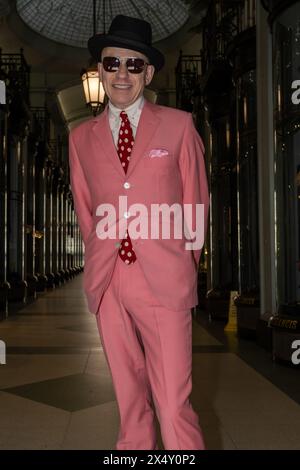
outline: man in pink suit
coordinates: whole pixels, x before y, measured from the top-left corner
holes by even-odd
[[[154,72],[160,70],[164,64],[164,57],[152,44],[152,32],[149,22],[119,15],[112,22],[108,34],[98,34],[89,39],[88,48],[99,64],[99,71],[109,102],[103,113],[75,128],[70,134],[70,177],[75,207],[85,247],[84,287],[90,311],[95,314],[103,348],[111,373],[120,415],[120,428],[115,449],[157,449],[154,415],[154,408],[159,421],[164,449],[204,449],[203,439],[197,416],[189,400],[192,387],[192,323],[191,308],[197,305],[197,268],[206,231],[209,199],[202,141],[196,130],[190,113],[149,103],[143,96],[144,87],[151,82]],[[170,234],[162,235],[164,228],[170,229]],[[162,213],[155,211],[159,205],[163,205]],[[179,229],[181,237],[174,235],[175,228]],[[190,208],[185,212],[179,209]]]

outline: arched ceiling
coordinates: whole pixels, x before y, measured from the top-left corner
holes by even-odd
[[[20,47],[24,48],[24,52],[27,62],[32,66],[32,70],[53,73],[78,73],[78,69],[87,64],[90,57],[87,47],[87,40],[93,33],[93,15],[92,10],[93,0],[0,0],[0,45],[2,52],[11,53],[19,52]],[[107,31],[113,15],[121,13],[133,14],[133,7],[136,16],[141,15],[150,21],[153,26],[153,42],[165,55],[172,54],[178,55],[183,46],[195,33],[195,29],[200,23],[205,13],[209,0],[106,0],[105,5],[106,12],[105,29]],[[98,0],[97,7],[97,32],[102,32],[104,27],[103,16],[103,0]],[[45,33],[51,25],[56,27],[55,36],[50,39]],[[22,17],[27,10],[28,21],[35,22],[35,30],[33,23],[30,27]],[[163,17],[167,28],[162,30]],[[196,42],[194,51],[201,45]],[[125,6],[130,6],[131,10],[125,10]],[[89,5],[89,9],[84,8],[84,5]],[[66,32],[69,27],[70,37]],[[65,21],[68,26],[62,27]],[[69,16],[65,13],[69,12]]]
[[[88,38],[93,35],[93,0],[74,1],[68,0],[16,0],[16,9],[22,20],[34,31],[47,38],[62,44],[86,49]],[[150,22],[153,30],[153,43],[162,40],[173,34],[181,28],[189,18],[189,7],[184,0],[96,0],[96,33],[106,32],[113,18],[118,14],[141,18]]]

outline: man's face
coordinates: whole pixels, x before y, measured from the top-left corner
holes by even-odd
[[[125,61],[120,63],[120,66],[116,72],[108,72],[104,70],[102,62],[98,64],[100,79],[102,80],[105,91],[112,104],[121,109],[123,109],[134,103],[143,93],[145,86],[150,84],[154,73],[154,65],[146,65],[143,71],[138,74],[130,73],[127,69]],[[102,50],[102,59],[107,56],[123,58],[128,57],[134,57],[141,58],[148,62],[148,58],[139,52],[123,48],[107,47]]]

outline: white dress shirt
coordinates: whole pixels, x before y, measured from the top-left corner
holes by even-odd
[[[127,114],[132,128],[134,138],[135,138],[140,117],[144,103],[144,96],[142,95],[131,105],[129,107],[122,109],[115,107],[109,100],[109,123],[115,145],[117,149],[118,138],[119,134],[119,130],[121,125],[120,112],[124,110]]]

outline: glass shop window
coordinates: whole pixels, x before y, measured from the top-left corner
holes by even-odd
[[[278,304],[282,304],[300,302],[300,6],[299,1],[281,13],[275,20],[273,34],[273,68],[274,118],[274,132],[275,154],[274,168],[275,174],[275,235],[276,251],[275,255],[277,275],[277,298]]]
[[[238,113],[237,125],[238,135],[237,142],[238,164],[238,214],[239,236],[239,257],[240,287],[241,292],[258,292],[259,288],[259,250],[258,227],[258,207],[257,144],[256,121],[256,71],[252,70],[245,73],[238,79],[237,86],[237,95]]]

